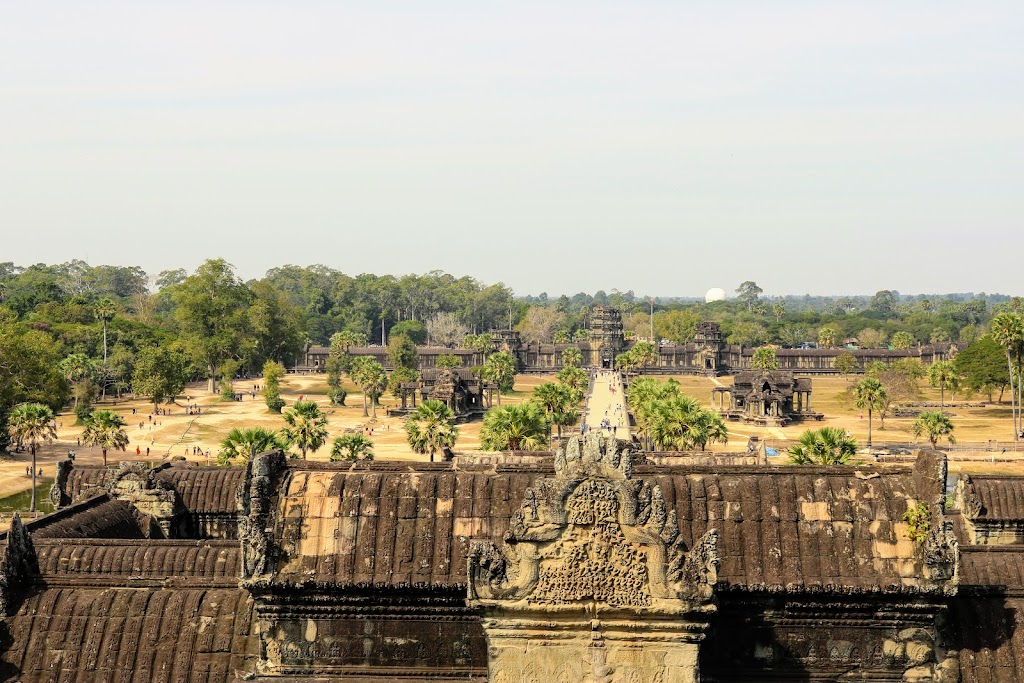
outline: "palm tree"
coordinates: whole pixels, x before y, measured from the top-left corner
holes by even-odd
[[[85,421],[85,428],[82,435],[82,442],[88,446],[98,447],[102,450],[103,464],[107,466],[107,453],[108,449],[124,451],[129,443],[129,437],[125,430],[126,422],[121,416],[111,410],[100,410],[94,412]]]
[[[708,442],[728,443],[728,431],[726,425],[717,414],[703,409],[697,401],[690,396],[676,394],[663,399],[649,400],[644,408],[644,431],[655,447],[664,450],[688,450],[699,446],[704,451]]]
[[[103,369],[102,396],[105,400],[105,393],[107,376],[107,326],[108,322],[112,321],[116,315],[117,309],[116,305],[110,297],[103,297],[96,304],[94,310],[95,317],[102,323],[103,331]]]
[[[916,439],[925,434],[931,444],[933,449],[937,448],[938,441],[945,437],[950,445],[957,443],[953,434],[954,427],[948,416],[941,412],[922,412],[912,425],[913,432]]]
[[[334,439],[331,450],[331,461],[357,461],[361,458],[365,460],[374,460],[373,441],[361,434],[346,434]]]
[[[934,387],[940,388],[940,412],[944,412],[944,395],[946,387],[955,383],[957,375],[954,365],[951,361],[937,361],[930,366],[928,371],[930,384]]]
[[[569,390],[571,396],[574,404],[578,404],[584,399],[589,383],[589,374],[580,368],[576,367],[565,367],[556,375],[556,379]]]
[[[873,411],[884,407],[888,394],[879,380],[872,378],[866,378],[854,386],[855,405],[859,408],[867,408],[869,418],[869,427],[867,443],[869,449],[872,445],[872,431]]]
[[[326,416],[314,401],[297,401],[283,416],[287,426],[282,432],[284,438],[301,450],[304,461],[308,450],[316,451],[326,442],[328,435]]]
[[[405,424],[405,429],[410,447],[417,453],[430,453],[430,462],[434,462],[435,451],[453,447],[460,431],[454,424],[454,413],[444,402],[436,400],[427,400],[420,404],[410,415]]]
[[[1021,391],[1022,365],[1024,361],[1024,318],[1019,314],[1012,312],[1005,312],[997,315],[993,318],[991,325],[991,332],[993,339],[1005,350],[1009,374],[1009,384],[1011,399],[1011,411],[1013,422],[1015,440],[1019,439],[1022,427],[1021,422],[1021,400],[1024,396]],[[1016,360],[1016,369],[1013,365]]]
[[[243,463],[253,458],[256,454],[275,449],[284,449],[286,445],[285,441],[279,433],[264,428],[256,427],[243,429],[237,428],[232,429],[220,444],[221,448],[218,457],[218,464],[229,464],[234,458],[240,458]]]
[[[561,428],[569,418],[575,403],[568,387],[554,382],[546,382],[537,386],[534,391],[534,399],[542,406],[549,421],[557,425],[558,437],[561,438]],[[560,418],[556,420],[556,414]]]
[[[646,367],[653,366],[657,364],[659,356],[657,347],[651,342],[645,342],[641,341],[636,343],[628,353],[631,357],[631,361],[633,366],[641,370]]]
[[[826,325],[819,329],[818,336],[818,342],[821,347],[830,349],[835,347],[837,340],[838,332],[834,326]]]
[[[856,442],[846,434],[844,430],[837,428],[825,427],[818,430],[807,430],[801,435],[797,445],[790,447],[788,452],[790,464],[805,464],[838,465],[845,464],[855,455],[857,448]]]
[[[582,351],[576,346],[572,346],[565,349],[562,354],[562,362],[563,368],[580,368],[582,364]]]
[[[56,439],[56,432],[53,412],[49,407],[39,403],[22,403],[12,409],[8,417],[8,429],[9,435],[13,442],[19,445],[28,447],[32,458],[30,512],[36,512],[36,486],[37,468],[36,455],[38,446],[42,444],[51,443]]]
[[[494,408],[486,413],[480,434],[483,450],[537,451],[547,448],[550,428],[542,406],[533,401]]]

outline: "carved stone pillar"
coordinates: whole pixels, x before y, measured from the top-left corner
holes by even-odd
[[[711,529],[688,550],[680,539],[674,511],[667,513],[663,494],[657,484],[631,479],[631,454],[618,441],[594,434],[569,438],[555,457],[556,477],[537,481],[526,493],[520,510],[516,512],[502,548],[488,540],[472,542],[469,561],[468,605],[481,609],[488,648],[488,676],[490,681],[572,681],[605,682],[634,680],[691,683],[699,681],[699,646],[713,611],[712,595],[717,573],[717,532]]]

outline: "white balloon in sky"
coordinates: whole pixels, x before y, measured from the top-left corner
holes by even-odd
[[[722,301],[726,299],[726,293],[724,289],[715,287],[708,290],[705,296],[706,303],[710,303],[716,301]]]

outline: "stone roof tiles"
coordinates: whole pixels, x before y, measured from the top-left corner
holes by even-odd
[[[177,491],[185,508],[191,512],[200,513],[237,513],[236,491],[244,479],[244,468],[236,467],[213,467],[173,466],[160,470],[155,477],[172,485]]]
[[[863,480],[843,471],[823,472],[808,468],[702,468],[683,473],[681,468],[637,468],[635,475],[659,484],[669,510],[675,510],[682,539],[690,545],[711,527],[719,529],[719,589],[788,590],[916,590],[921,570],[901,517],[915,501],[909,470],[867,474]],[[342,586],[465,586],[468,540],[484,537],[500,541],[531,484],[543,471],[467,472],[407,469],[403,471],[353,471],[291,470],[279,500],[280,540],[284,555],[276,581],[314,581]]]
[[[143,543],[127,540],[72,540],[50,541],[36,539],[35,544],[40,574],[49,582],[57,580],[71,580],[143,578],[175,580],[223,581],[226,585],[237,586],[240,570],[240,550],[237,541],[179,541],[153,540]]]
[[[28,683],[56,681],[120,681],[140,683],[202,681],[227,683],[236,680],[236,671],[252,671],[258,646],[253,630],[253,604],[250,595],[237,588],[196,589],[78,588],[41,588],[30,593],[10,620],[12,640],[0,655],[0,678]]]
[[[968,489],[976,495],[981,508],[975,518],[1012,521],[1024,520],[1024,477],[1016,477],[971,475],[966,483]]]

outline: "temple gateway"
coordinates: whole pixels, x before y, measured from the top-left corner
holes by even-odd
[[[590,434],[528,461],[333,464],[288,460],[278,451],[262,453],[243,467],[204,467],[177,461],[155,467],[128,463],[109,468],[62,465],[51,495],[59,510],[26,524],[16,519],[0,543],[0,679],[28,683],[55,681],[291,682],[364,681],[637,682],[839,681],[1018,682],[1024,669],[1024,478],[985,476],[948,481],[944,454],[923,450],[912,465],[879,467],[651,465],[629,443]]]

